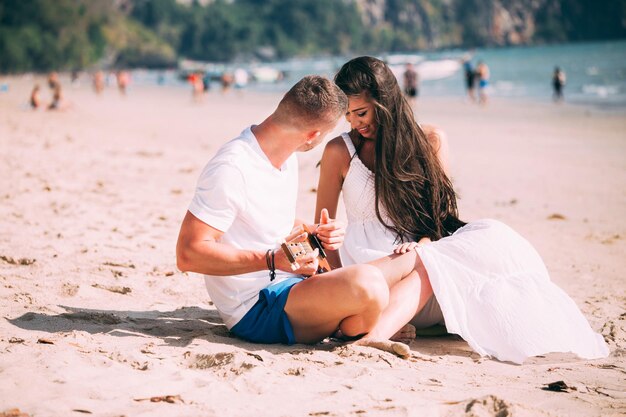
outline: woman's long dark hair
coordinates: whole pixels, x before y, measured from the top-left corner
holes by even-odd
[[[466,224],[459,219],[455,192],[437,157],[436,152],[415,120],[412,109],[402,93],[395,76],[384,62],[375,58],[366,56],[353,59],[344,64],[333,80],[348,97],[367,92],[373,100],[378,128],[375,143],[375,175],[376,213],[379,220],[396,235],[397,240],[412,241],[426,236],[435,241],[450,234]],[[388,220],[382,218],[380,206],[384,207]]]

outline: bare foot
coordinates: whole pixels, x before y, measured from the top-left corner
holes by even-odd
[[[408,345],[401,342],[386,340],[361,339],[354,342],[355,345],[372,347],[380,350],[392,353],[404,359],[410,357],[411,351]]]
[[[408,323],[402,327],[399,331],[390,338],[391,341],[401,342],[407,344],[416,338],[416,328],[412,324]]]

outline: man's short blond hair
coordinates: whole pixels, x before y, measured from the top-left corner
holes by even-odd
[[[315,129],[324,127],[336,122],[347,111],[348,100],[345,94],[330,80],[322,76],[312,75],[303,78],[288,91],[280,102],[274,114],[278,122],[288,125],[308,129]]]

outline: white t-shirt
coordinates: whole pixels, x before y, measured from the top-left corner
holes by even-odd
[[[289,157],[280,170],[275,168],[261,149],[251,129],[247,128],[236,138],[223,145],[205,167],[199,179],[194,197],[189,207],[191,213],[205,223],[223,232],[221,242],[239,249],[264,251],[277,246],[278,242],[290,233],[294,225],[298,183],[298,163],[295,154]],[[269,274],[267,270],[232,276],[205,276],[205,282],[210,297],[228,328],[233,327],[257,301],[259,292],[270,284]],[[277,270],[276,278],[271,284],[276,283],[294,275]]]

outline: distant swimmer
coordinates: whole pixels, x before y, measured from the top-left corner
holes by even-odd
[[[564,98],[563,93],[563,89],[565,85],[566,81],[566,76],[563,70],[562,70],[557,66],[554,71],[552,79],[553,93],[553,100],[556,102],[561,102]]]
[[[465,85],[467,94],[471,102],[476,102],[475,93],[475,86],[476,74],[470,59],[465,57],[463,60],[463,65],[465,80]]]
[[[489,84],[490,72],[488,66],[484,62],[480,61],[476,68],[476,76],[478,79],[478,85],[479,103],[485,105],[487,102],[487,89]]]

